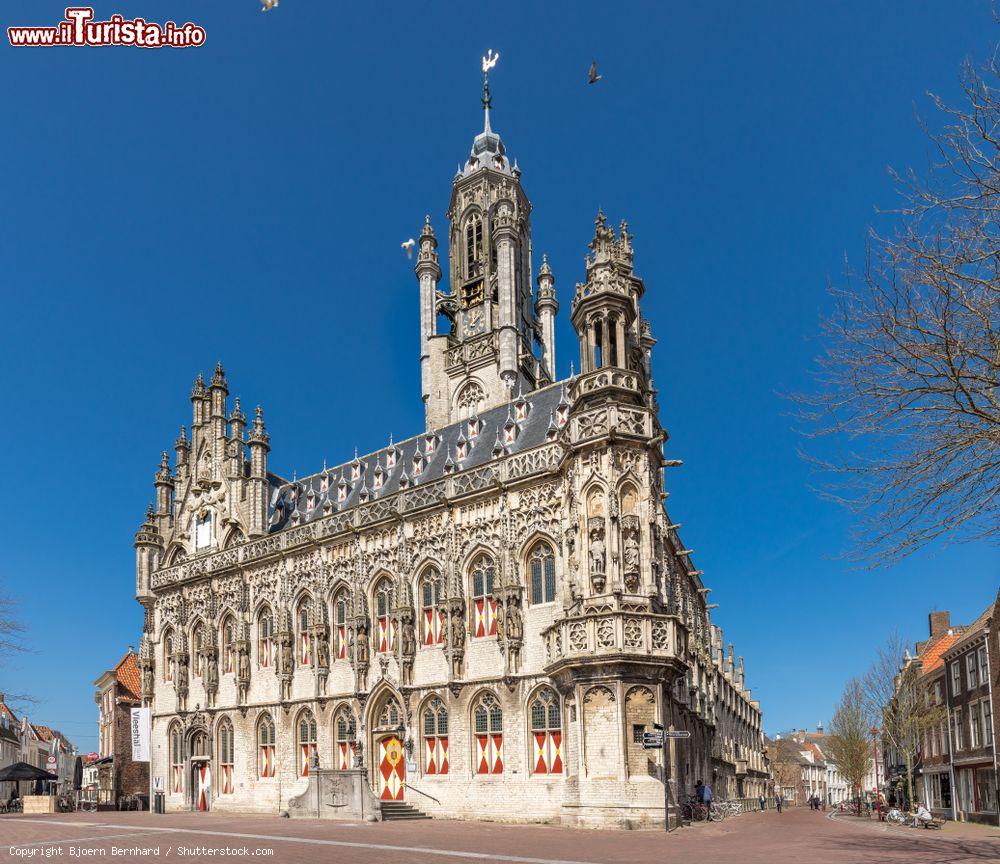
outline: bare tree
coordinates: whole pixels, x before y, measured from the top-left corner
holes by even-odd
[[[768,740],[765,743],[765,748],[773,781],[774,781],[776,795],[785,788],[789,787],[798,788],[801,777],[800,757],[796,747],[789,746],[795,742],[790,742],[785,739]]]
[[[935,157],[923,177],[912,171],[892,174],[901,197],[896,230],[885,236],[869,232],[865,270],[859,279],[848,272],[846,287],[831,287],[835,310],[822,324],[824,349],[819,361],[817,393],[794,395],[806,433],[811,436],[840,435],[858,449],[830,459],[807,455],[829,478],[821,490],[859,515],[853,555],[875,566],[891,563],[942,536],[951,540],[996,539],[1000,518],[1000,239],[1000,97],[1000,64],[995,60],[981,73],[968,63],[962,80],[964,99],[956,109],[930,94],[943,120],[940,132],[924,127]]]
[[[17,601],[11,597],[0,595],[0,667],[13,655],[26,651],[25,637],[26,629],[17,614]],[[5,700],[14,705],[34,702],[34,699],[26,694],[5,693]]]
[[[935,728],[942,721],[943,707],[931,705],[921,684],[922,665],[919,659],[910,656],[905,642],[894,632],[879,650],[874,661],[862,680],[868,721],[881,728],[883,739],[887,744],[885,756],[887,762],[893,755],[902,761],[907,783],[907,800],[912,803],[914,799],[913,775],[921,754],[921,746],[925,731]]]
[[[852,784],[859,807],[863,786],[863,779],[868,769],[870,754],[869,729],[865,707],[865,695],[860,681],[853,677],[846,684],[830,725],[830,731],[824,743],[827,753],[842,775]]]

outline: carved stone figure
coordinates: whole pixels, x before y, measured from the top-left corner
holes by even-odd
[[[603,591],[606,581],[606,573],[605,532],[603,519],[596,519],[590,521],[589,532],[590,541],[589,545],[591,580],[595,591],[599,593]]]
[[[506,616],[506,635],[509,642],[520,645],[523,639],[523,616],[518,602],[514,602],[508,605]]]
[[[330,664],[330,649],[329,636],[325,626],[320,628],[317,634],[317,664],[320,669],[328,669]]]
[[[630,593],[634,593],[638,590],[640,579],[640,561],[639,528],[635,517],[624,517],[622,529],[622,545],[623,575],[626,588]]]

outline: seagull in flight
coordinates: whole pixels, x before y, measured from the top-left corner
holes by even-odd
[[[261,0],[262,8],[261,12],[266,12],[271,10],[279,5],[279,0]]]
[[[593,61],[589,69],[588,78],[588,84],[594,84],[598,81],[601,80],[602,76],[597,74],[597,68],[596,61]]]
[[[406,251],[408,258],[412,259],[413,252],[415,247],[415,240],[411,238],[401,244],[401,248]]]

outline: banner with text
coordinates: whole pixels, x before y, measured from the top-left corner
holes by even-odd
[[[151,719],[150,708],[131,708],[131,717],[132,760],[136,762],[150,762],[150,727]]]

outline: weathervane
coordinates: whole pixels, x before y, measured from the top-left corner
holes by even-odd
[[[488,76],[489,71],[497,64],[500,55],[499,52],[495,53],[489,48],[487,55],[482,58],[482,68],[484,79],[482,103],[485,113],[485,131],[490,132],[489,117],[489,113],[491,106],[491,97],[489,89]]]

